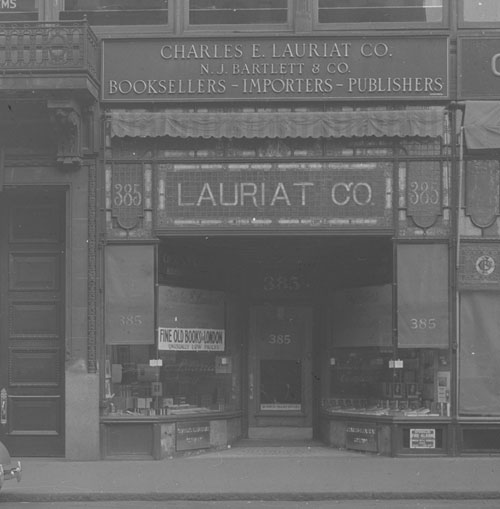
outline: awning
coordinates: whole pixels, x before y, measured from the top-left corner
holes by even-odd
[[[402,137],[412,136],[425,137],[438,137],[444,134],[444,108],[434,107],[429,109],[401,110],[374,110],[330,112],[184,112],[165,110],[159,111],[135,110],[114,110],[110,112],[111,122],[111,135],[115,137],[159,137],[164,136],[188,138],[328,138],[377,136]]]
[[[500,102],[496,101],[465,101],[464,130],[466,144],[468,149],[500,149]]]

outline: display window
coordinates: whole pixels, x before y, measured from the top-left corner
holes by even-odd
[[[220,287],[214,288],[216,281],[212,274],[207,274],[206,259],[191,253],[160,249],[157,273],[159,284],[155,287],[153,245],[121,245],[107,245],[105,261],[106,329],[105,368],[102,407],[103,415],[130,417],[170,416],[232,411],[240,409],[240,347],[231,316],[233,310],[229,295]]]
[[[500,328],[500,294],[496,291],[468,291],[462,293],[460,300],[460,319],[461,323],[459,381],[459,413],[463,416],[500,416],[500,373],[498,367],[500,363],[500,343],[498,339],[498,332]]]
[[[329,359],[329,386],[325,388],[328,395],[322,399],[323,410],[332,414],[345,412],[372,415],[420,417],[450,417],[450,361],[448,351],[435,349],[401,349],[395,352],[388,348],[362,347],[364,348],[342,348],[333,350]]]
[[[233,386],[233,358],[223,352],[191,351],[167,351],[157,352],[155,347],[124,345],[107,348],[105,375],[105,390],[103,410],[105,415],[120,416],[124,417],[186,415],[234,410],[238,409],[238,399]]]

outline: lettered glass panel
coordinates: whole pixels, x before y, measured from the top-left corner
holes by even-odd
[[[9,382],[11,386],[26,386],[30,385],[41,386],[58,386],[60,377],[60,368],[59,349],[30,350],[18,349],[11,349],[10,355],[9,374]]]
[[[397,255],[397,293],[398,347],[403,348],[448,348],[449,340],[449,281],[448,244],[399,244]]]
[[[189,0],[189,25],[245,25],[286,24],[288,20],[288,0]]]
[[[442,23],[444,14],[444,0],[318,0],[318,23],[323,24],[357,24],[386,23],[390,24],[405,23]]]
[[[27,434],[25,435],[37,434],[56,435],[60,433],[60,422],[61,398],[58,396],[14,396],[9,398],[10,407],[10,411],[8,424],[10,429],[10,434]]]
[[[9,316],[9,326],[11,338],[34,337],[44,337],[57,338],[59,334],[59,329],[60,319],[59,314],[60,310],[58,302],[13,302],[10,307]]]
[[[59,272],[60,262],[58,254],[22,253],[11,253],[9,261],[9,286],[10,290],[19,291],[44,290],[53,291],[59,289]]]
[[[86,18],[91,25],[166,25],[169,21],[169,13],[168,8],[169,0],[107,0],[105,3],[101,0],[66,0],[64,9],[60,14],[60,20],[77,20]]]
[[[0,22],[5,22],[14,21],[18,22],[29,21],[38,21],[38,0],[0,0]]]

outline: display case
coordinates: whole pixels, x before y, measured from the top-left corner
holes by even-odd
[[[450,417],[450,365],[447,351],[435,349],[399,349],[394,354],[391,348],[375,348],[365,347],[353,349],[344,348],[333,350],[329,362],[329,384],[326,388],[327,394],[322,399],[322,407],[325,412],[333,414],[340,412],[346,412],[358,414],[417,417]]]
[[[115,346],[108,349],[105,373],[105,391],[103,409],[104,415],[117,415],[138,417],[147,416],[191,415],[195,414],[236,410],[239,405],[235,387],[233,387],[233,360],[231,355],[217,352],[180,352],[170,351],[157,353],[151,346]]]

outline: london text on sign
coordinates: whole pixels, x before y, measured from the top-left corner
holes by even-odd
[[[228,165],[224,168],[219,165],[164,164],[158,166],[156,187],[157,191],[157,210],[156,225],[159,230],[192,227],[215,228],[226,228],[231,227],[260,229],[268,227],[311,228],[317,227],[378,228],[389,228],[392,223],[392,165],[387,163],[319,164],[303,169],[299,165],[288,164],[252,165]]]
[[[370,38],[339,38],[291,39],[261,38],[249,40],[218,39],[206,40],[179,39],[107,40],[103,41],[103,79],[102,98],[106,101],[155,101],[261,99],[331,99],[446,98],[448,94],[448,41],[446,37],[374,37]]]

